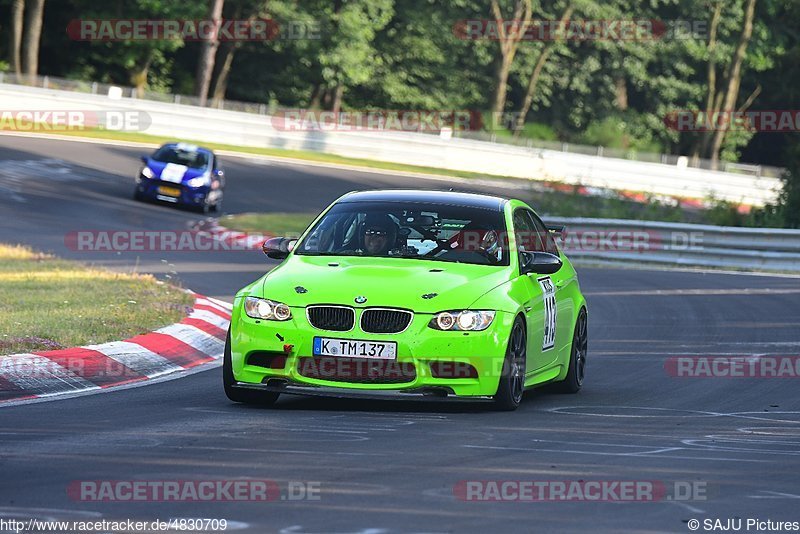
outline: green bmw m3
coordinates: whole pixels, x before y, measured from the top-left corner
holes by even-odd
[[[280,265],[236,294],[223,362],[224,390],[231,401],[258,404],[273,404],[281,393],[318,396],[489,401],[502,410],[517,409],[526,389],[547,384],[563,392],[576,393],[583,385],[587,346],[587,309],[574,268],[553,239],[559,228],[548,228],[528,205],[519,200],[456,192],[386,190],[347,193],[321,213],[299,239],[274,238],[264,242],[264,251],[270,258],[283,260]]]

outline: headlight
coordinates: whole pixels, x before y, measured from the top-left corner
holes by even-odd
[[[481,331],[486,329],[491,325],[496,313],[495,311],[485,311],[463,310],[461,311],[445,311],[437,313],[429,323],[429,327],[439,330],[448,331]]]
[[[252,297],[246,297],[244,304],[245,313],[251,318],[278,321],[285,321],[291,319],[291,309],[285,304],[271,300]]]
[[[148,179],[152,179],[155,175],[151,169],[147,166],[145,166],[141,171],[141,176]]]
[[[210,183],[210,173],[204,173],[204,174],[191,179],[186,182],[188,186],[194,188],[209,185]]]

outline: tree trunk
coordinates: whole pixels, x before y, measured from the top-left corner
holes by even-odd
[[[521,39],[530,24],[532,13],[531,0],[517,0],[512,20],[515,24],[507,32],[503,24],[504,18],[497,0],[492,0],[491,5],[494,22],[498,24],[498,33],[500,56],[497,61],[494,77],[494,91],[491,110],[493,114],[492,120],[493,124],[497,122],[505,107],[508,79],[512,64]]]
[[[221,61],[215,60],[213,82],[210,89],[210,93],[212,96],[212,107],[219,107],[220,102],[224,100],[229,76],[236,51],[239,47],[238,43],[225,42],[220,47],[221,57]]]
[[[555,41],[550,41],[541,52],[531,75],[523,102],[516,119],[513,133],[515,138],[518,138],[524,128],[525,120],[534,99],[542,71],[547,61],[555,46]],[[569,4],[560,19],[560,27],[564,26],[568,23],[571,16],[574,11],[574,6]]]
[[[23,29],[25,0],[13,0],[11,15],[10,31],[9,58],[10,69],[18,78],[22,75],[21,54],[21,48]]]
[[[320,109],[321,103],[322,94],[324,89],[321,83],[315,83],[313,86],[309,103],[309,108],[313,110]]]
[[[340,82],[335,88],[333,97],[332,110],[335,116],[340,112],[343,98],[344,85]]]
[[[154,55],[154,50],[150,49],[142,62],[137,64],[131,72],[130,70],[130,81],[136,91],[137,98],[142,98],[147,82],[149,67],[152,62]]]
[[[197,72],[197,94],[200,106],[206,106],[214,66],[216,53],[219,46],[219,37],[215,30],[215,34],[209,39],[202,42],[200,55]],[[219,29],[222,19],[222,12],[224,4],[224,0],[210,0],[212,1],[209,19],[214,22],[214,27]]]
[[[715,56],[717,43],[717,36],[719,24],[721,17],[722,0],[717,0],[712,17],[707,48],[709,55],[709,59],[707,67],[707,92],[705,113],[707,119],[714,116],[717,112],[716,103],[716,60]],[[693,154],[692,158],[694,166],[699,166],[699,158],[707,152],[710,140],[711,132],[701,132],[694,143]]]
[[[615,104],[618,110],[623,111],[628,110],[628,95],[626,81],[623,76],[618,76],[615,81]]]
[[[38,60],[45,0],[31,0],[26,18],[25,31],[23,38],[23,70],[30,84],[35,84],[38,71]]]
[[[739,94],[742,72],[742,66],[752,34],[756,0],[748,0],[742,34],[731,65],[727,88],[722,108],[723,112],[729,113],[735,111],[736,102]],[[712,169],[716,170],[719,162],[720,151],[728,129],[729,121],[723,121],[724,126],[715,130],[711,146]]]

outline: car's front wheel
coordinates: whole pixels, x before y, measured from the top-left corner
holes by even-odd
[[[274,404],[277,400],[280,394],[278,393],[244,389],[235,386],[235,380],[232,369],[230,330],[227,335],[223,359],[223,385],[226,396],[233,402],[266,406]]]
[[[521,403],[525,388],[526,359],[527,339],[525,324],[521,318],[517,317],[512,328],[497,392],[494,396],[495,405],[499,410],[508,411],[516,410]]]
[[[581,308],[575,327],[570,357],[568,373],[564,381],[554,384],[554,391],[561,393],[577,393],[582,387],[585,376],[585,372],[586,358],[588,346],[588,322],[586,308]]]

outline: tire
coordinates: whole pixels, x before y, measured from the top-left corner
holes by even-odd
[[[217,214],[219,214],[222,212],[222,208],[223,204],[222,200],[219,200],[219,201],[212,205],[211,210]]]
[[[232,369],[230,330],[226,338],[223,362],[223,384],[225,393],[229,400],[239,403],[267,406],[273,405],[277,400],[280,394],[278,393],[244,389],[235,387],[235,380]]]
[[[136,201],[143,201],[144,198],[140,191],[138,189],[135,189],[133,195],[133,199]]]
[[[517,409],[521,403],[525,388],[524,384],[526,367],[527,339],[525,324],[521,318],[517,317],[510,333],[501,376],[497,391],[494,397],[495,408],[502,411],[512,411]]]
[[[573,341],[571,350],[568,374],[563,381],[553,384],[553,391],[559,393],[573,394],[579,392],[583,385],[585,376],[585,371],[586,357],[588,345],[588,322],[586,308],[581,308],[576,324],[573,336]]]

